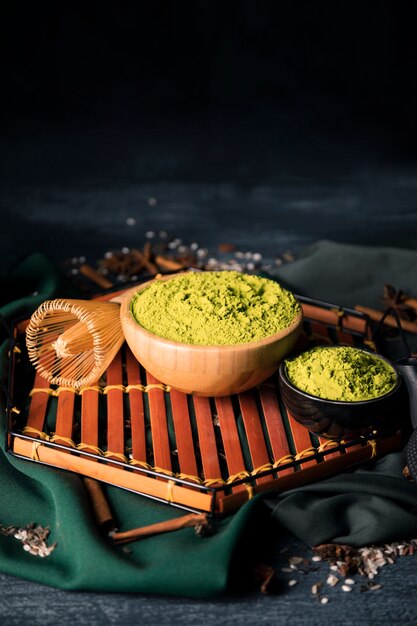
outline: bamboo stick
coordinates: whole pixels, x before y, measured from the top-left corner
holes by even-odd
[[[80,273],[93,282],[104,289],[112,288],[113,284],[101,274],[88,264],[84,264],[79,267]]]
[[[355,309],[366,314],[374,321],[379,322],[385,314],[385,312],[374,309],[370,307],[366,307],[361,305],[356,305]],[[411,322],[407,320],[401,319],[401,325],[404,331],[412,333],[417,334],[417,322]],[[384,323],[388,326],[395,328],[398,327],[396,319],[393,315],[387,315],[384,320]]]
[[[192,514],[194,513],[163,522],[161,522],[123,532],[115,532],[110,534],[111,537],[116,544],[119,545],[123,544],[154,535],[177,530],[189,527],[195,527],[200,525],[207,526],[208,524],[207,514]]]
[[[114,518],[100,482],[87,476],[83,476],[83,481],[86,488],[97,524],[101,529],[108,532],[114,530],[115,526]]]

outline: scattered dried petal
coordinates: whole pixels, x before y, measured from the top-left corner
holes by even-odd
[[[327,579],[326,581],[328,585],[332,587],[336,585],[340,580],[338,577],[333,574],[330,574]]]

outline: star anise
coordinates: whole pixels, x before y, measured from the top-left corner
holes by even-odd
[[[384,287],[382,299],[385,308],[392,308],[396,310],[400,318],[409,321],[415,321],[417,318],[417,311],[406,302],[410,298],[404,291],[396,289],[393,285],[385,284]]]

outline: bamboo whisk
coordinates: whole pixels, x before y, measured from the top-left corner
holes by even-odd
[[[57,299],[44,302],[32,316],[26,331],[26,341],[29,359],[43,378],[54,384],[61,386],[68,386],[78,389],[96,382],[107,368],[121,346],[124,340],[120,319],[120,308],[118,304],[110,302],[101,302]]]

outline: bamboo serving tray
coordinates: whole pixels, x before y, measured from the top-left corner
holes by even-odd
[[[190,511],[219,515],[233,511],[255,495],[269,490],[282,491],[321,479],[379,455],[400,448],[403,438],[398,430],[387,436],[347,441],[328,441],[312,435],[287,412],[280,398],[277,375],[257,387],[238,395],[218,398],[207,398],[191,396],[167,387],[142,368],[125,343],[98,383],[80,390],[51,386],[35,372],[28,362],[24,338],[27,320],[14,324],[10,358],[7,446],[11,453],[32,461],[79,473]],[[300,297],[303,308],[304,328],[297,349],[326,344],[340,344],[372,347],[370,322],[367,316],[352,310]],[[100,301],[115,295],[111,294],[99,297]],[[32,372],[32,382],[28,383],[28,372]]]

